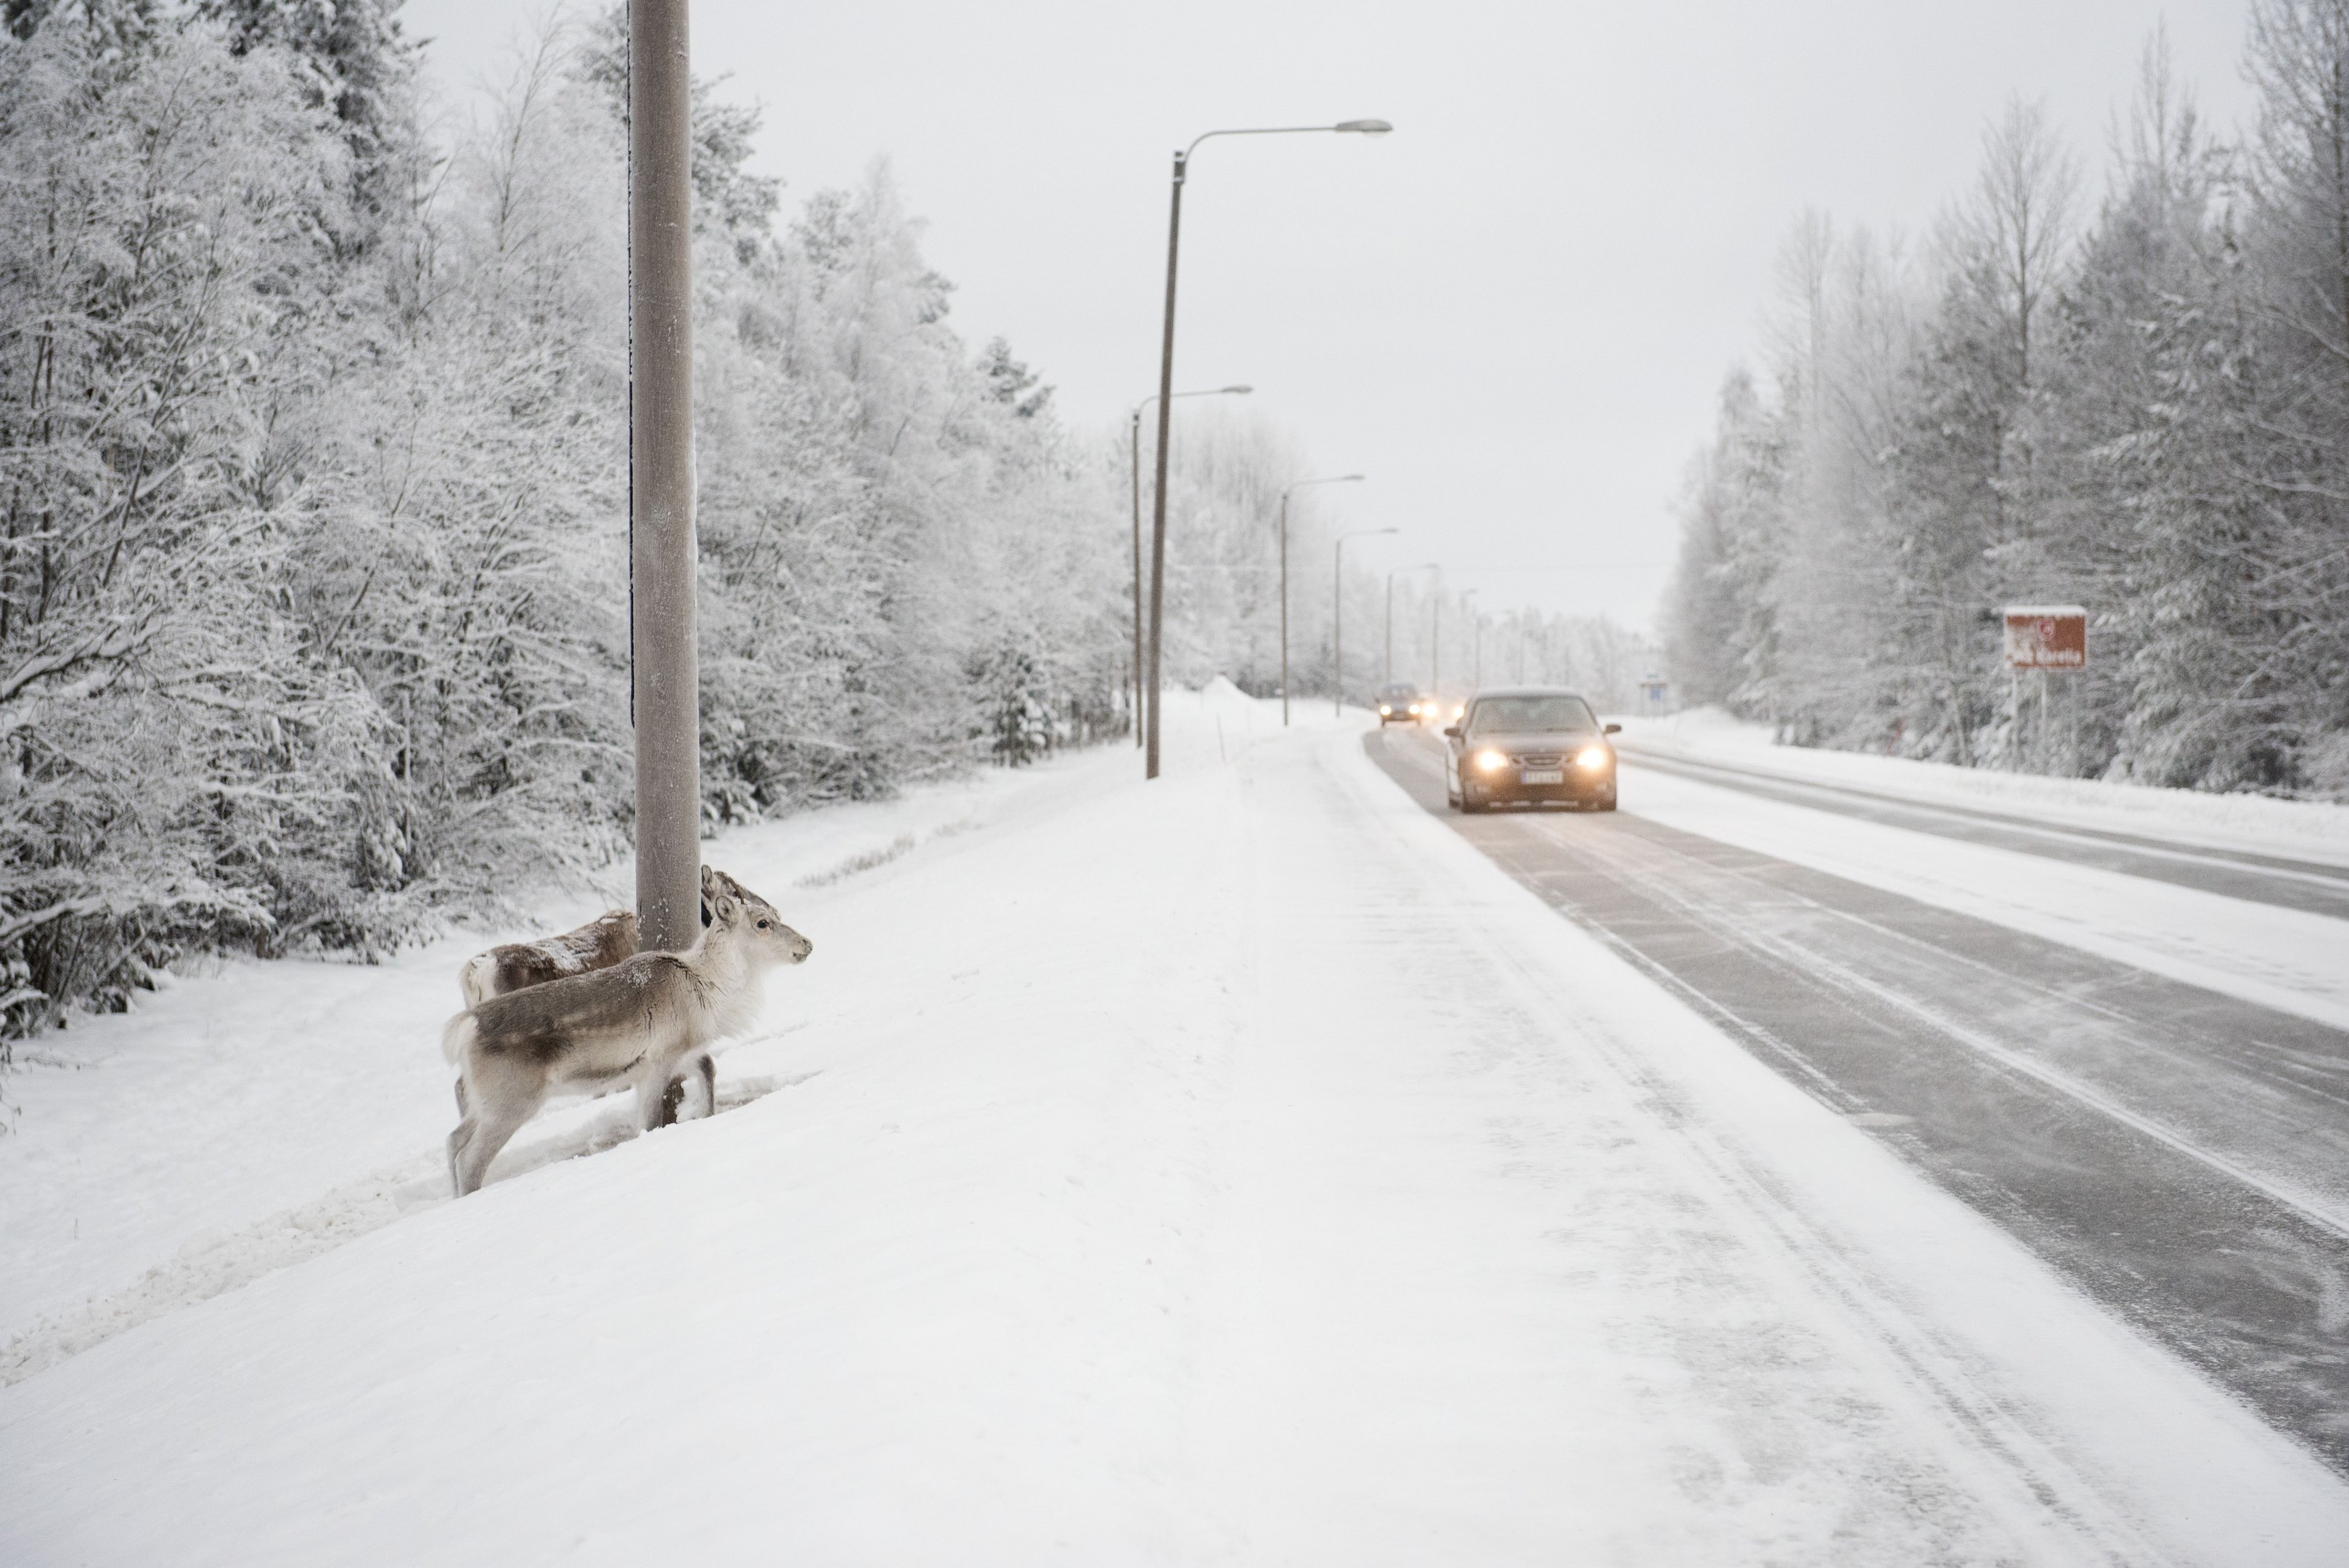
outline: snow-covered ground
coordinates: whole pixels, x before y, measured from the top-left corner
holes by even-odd
[[[440,1200],[439,1145],[451,1118],[436,1029],[453,1002],[455,946],[384,969],[243,964],[59,1039],[71,1059],[8,1080],[23,1114],[0,1150],[5,1307],[27,1376],[0,1396],[0,1561],[15,1563],[2339,1563],[2349,1490],[2301,1450],[2071,1291],[2004,1235],[1744,1053],[1516,884],[1376,772],[1348,720],[1272,710],[1226,691],[1172,700],[1168,777],[1144,788],[1130,750],[1108,750],[906,802],[730,835],[709,857],[778,902],[818,951],[774,981],[763,1029],[720,1059],[723,1116],[631,1139],[614,1101],[554,1113],[515,1143],[476,1199]]]
[[[433,1067],[440,1026],[458,1007],[457,965],[482,946],[530,933],[496,931],[450,938],[376,966],[318,961],[209,963],[173,978],[131,1014],[88,1020],[18,1052],[23,1070],[0,1079],[9,1115],[0,1156],[0,1385],[15,1380],[129,1325],[316,1252],[446,1196],[444,1139],[453,1117],[447,1072]],[[991,822],[1020,819],[1028,799],[1057,780],[1050,771],[990,774],[882,804],[845,805],[735,834],[717,854],[758,889],[817,917],[846,878]],[[501,1164],[500,1172],[625,1137],[628,1119],[614,1100],[550,1113]],[[550,898],[541,930],[566,929],[605,907],[590,898]]]

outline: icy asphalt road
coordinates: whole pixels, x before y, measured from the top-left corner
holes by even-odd
[[[1777,775],[1716,759],[1700,759],[1640,749],[1635,742],[1623,748],[1640,768],[1724,786],[1760,797],[1958,840],[2056,859],[2257,902],[2336,918],[2349,917],[2349,867],[2256,852],[2163,842],[2138,833],[2022,821],[2018,815],[1950,804],[1906,800],[1872,790]]]
[[[2349,884],[2333,867],[2203,849],[2189,853],[2128,835],[2036,829],[1994,816],[1687,761],[1627,758],[1619,814],[1454,816],[1458,831],[1523,884],[1688,998],[1792,1082],[1873,1132],[1918,1168],[2002,1225],[2090,1293],[2236,1391],[2278,1425],[2349,1471],[2349,1033],[2065,944],[2031,929],[1900,894],[1903,865],[1938,854],[1907,834],[2087,867],[2112,884],[2067,887],[2076,905],[2142,900],[2121,878],[2148,877],[2206,898],[2211,926],[2257,919],[2239,899],[2325,917],[2349,910]],[[1409,730],[1368,738],[1370,753],[1428,810],[1444,811],[1437,741]],[[1875,885],[1759,851],[1753,843],[1799,846],[1872,830]],[[1772,803],[1775,836],[1734,830],[1753,801]],[[2349,927],[2339,928],[2329,950],[2349,968]],[[2033,878],[2006,870],[2020,897]]]

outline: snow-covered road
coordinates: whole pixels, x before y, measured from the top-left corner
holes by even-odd
[[[1978,812],[1913,806],[1750,772],[1625,764],[1623,812],[1598,819],[1532,815],[1455,820],[1462,833],[1537,894],[1685,994],[1794,1082],[1862,1125],[2107,1303],[2349,1469],[2349,1374],[2342,1303],[2349,1298],[2349,1036],[2329,1023],[2349,927],[2303,908],[2236,896],[2263,889],[2294,899],[2311,864],[2228,867],[2215,892],[2158,863],[2150,878],[2086,863],[2111,846],[2106,836],[2033,833]],[[1433,813],[1444,805],[1435,739],[1401,731],[1371,738],[1369,752]],[[2213,967],[2240,981],[2256,964],[2265,979],[2228,992],[2183,982]]]
[[[1930,801],[1905,800],[1881,792],[1787,776],[1718,760],[1649,751],[1635,742],[1626,748],[1640,770],[1727,785],[1742,793],[1989,847],[2013,849],[2035,857],[2058,860],[2333,918],[2349,917],[2349,867],[2261,852],[2162,841],[2139,833],[2032,821],[2027,813]]]
[[[2349,1023],[2349,868],[2205,849],[2151,850],[2070,829],[2032,827],[1923,804],[1886,805],[1849,792],[1777,784],[1746,771],[1652,764],[1634,752],[1638,813],[1644,818],[1996,923],[2137,969],[2346,1031]]]
[[[12,1563],[2338,1563],[2349,1492],[2323,1465],[1843,1114],[1793,1084],[1396,789],[1348,722],[1278,734],[1264,708],[1231,695],[1177,701],[1168,778],[1144,789],[1116,751],[1060,763],[874,866],[776,900],[819,944],[816,961],[777,981],[764,1033],[722,1059],[735,1109],[574,1160],[552,1157],[613,1139],[548,1131],[478,1198],[388,1211],[356,1240],[133,1328],[0,1392],[0,1559]],[[802,838],[737,836],[710,856],[770,894],[861,852],[815,851]],[[446,1093],[430,1034],[413,1042],[418,1106]],[[96,1199],[106,1179],[45,1154],[47,1179]],[[250,1183],[207,1222],[252,1224]],[[254,1017],[277,971],[239,970]],[[428,1161],[446,1116],[400,1135]],[[26,1092],[25,1148],[38,1147],[43,1100]],[[88,1158],[113,1152],[93,1115]]]

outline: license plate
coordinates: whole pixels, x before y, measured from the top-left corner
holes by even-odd
[[[1564,771],[1560,769],[1526,769],[1522,772],[1522,782],[1526,784],[1558,784],[1564,782]]]

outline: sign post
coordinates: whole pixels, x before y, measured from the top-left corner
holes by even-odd
[[[2039,671],[2040,731],[2044,735],[2048,701],[2047,671],[2085,670],[2086,662],[2086,610],[2083,607],[2068,605],[2007,606],[2002,611],[2004,659],[2010,671],[2010,771],[2019,768],[2022,752],[2019,672],[2028,670]],[[2077,694],[2071,704],[2076,741]]]

